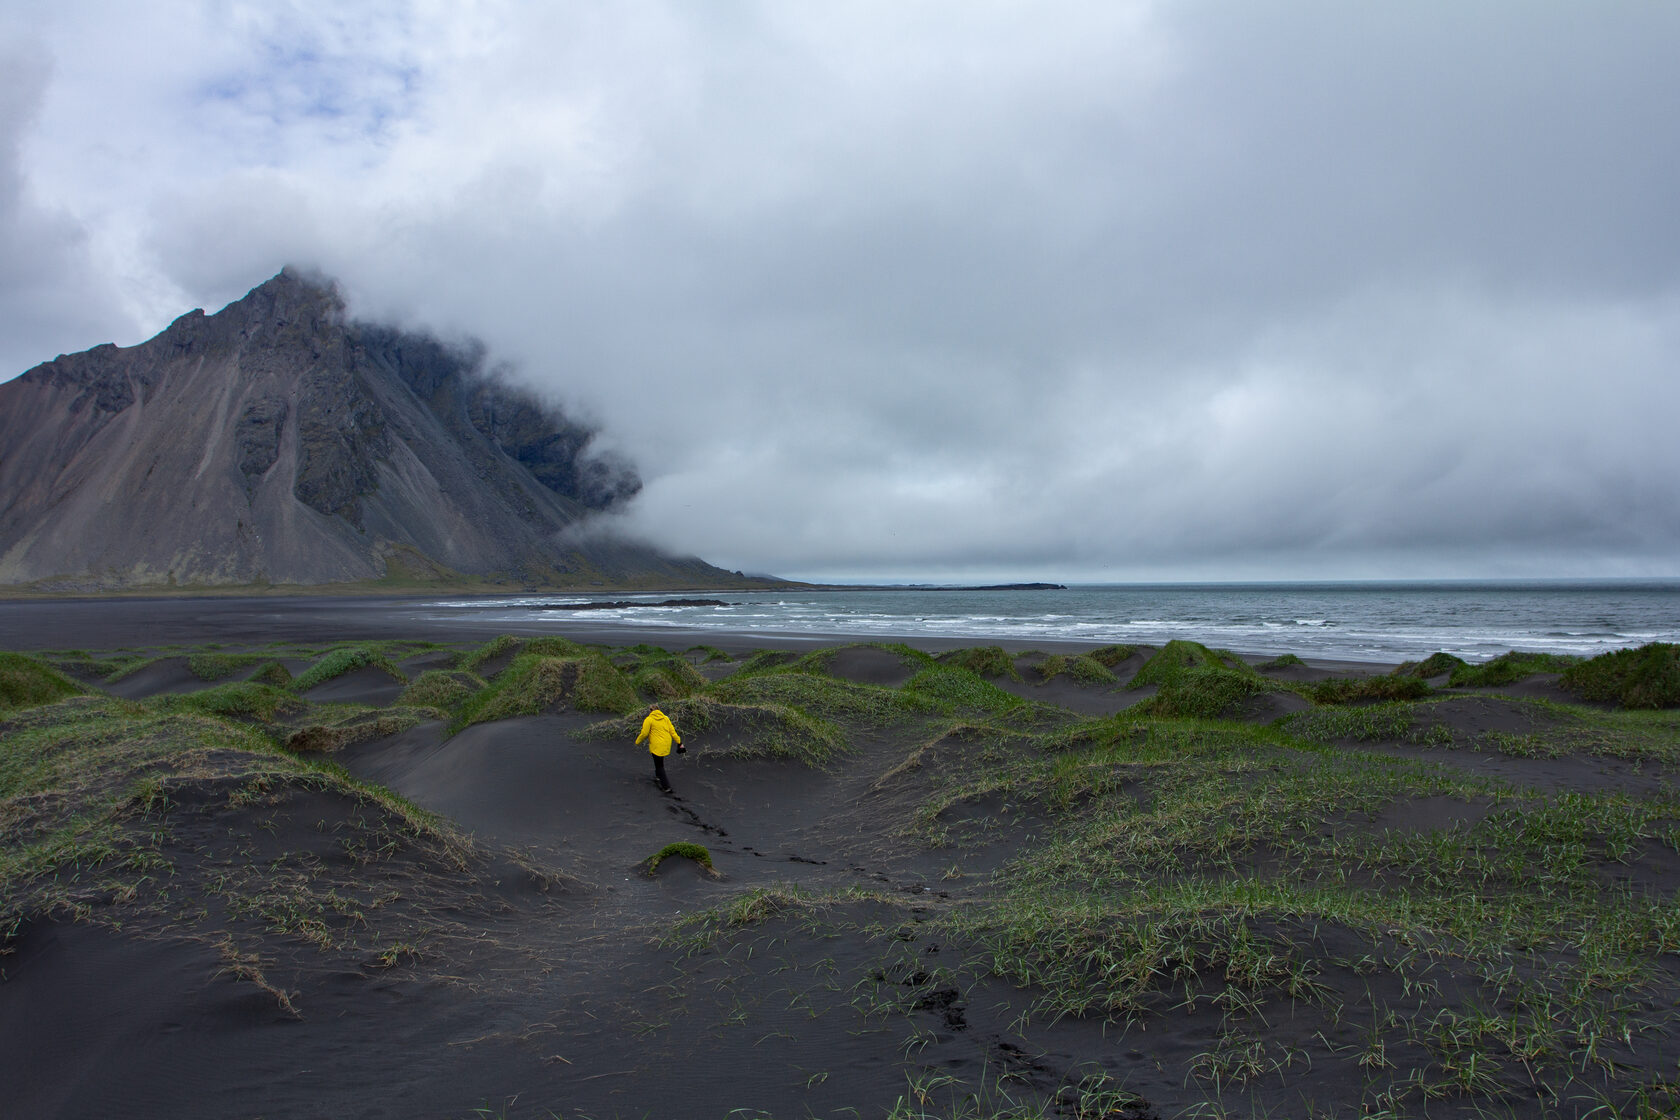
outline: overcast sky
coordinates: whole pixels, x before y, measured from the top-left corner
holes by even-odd
[[[723,566],[804,578],[1065,580],[1680,575],[1680,4],[1657,0],[1463,2],[729,2],[103,2],[7,0],[0,7],[0,377],[105,341],[142,342],[186,309],[219,309],[290,262],[338,277],[356,314],[483,340],[533,384],[596,421],[647,480],[624,525]]]

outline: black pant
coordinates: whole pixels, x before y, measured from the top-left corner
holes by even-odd
[[[657,782],[663,791],[671,792],[672,788],[667,780],[664,766],[665,756],[653,754],[652,758]]]

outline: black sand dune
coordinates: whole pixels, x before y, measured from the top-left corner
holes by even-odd
[[[311,701],[319,703],[353,703],[385,706],[396,700],[406,687],[406,682],[395,678],[383,670],[375,667],[362,667],[337,676],[306,691],[303,695]]]
[[[1254,693],[1222,722],[1176,721],[1129,711],[1158,691],[1127,686],[1148,658],[1120,662],[1110,683],[1032,674],[1042,658],[986,681],[1035,705],[936,708],[925,694],[895,723],[876,712],[926,665],[890,649],[846,645],[764,695],[806,700],[844,732],[844,748],[812,762],[753,748],[751,720],[684,732],[689,754],[668,760],[675,796],[657,790],[646,751],[563,698],[537,712],[460,727],[408,710],[395,731],[343,747],[329,761],[436,818],[304,769],[267,769],[227,746],[155,764],[151,790],[118,811],[134,864],[65,870],[57,905],[20,913],[0,959],[0,1074],[7,1117],[974,1117],[1093,1117],[1361,1115],[1521,1117],[1664,1114],[1680,1054],[1680,947],[1659,915],[1680,896],[1673,720],[1615,722],[1587,710],[1536,702],[1556,686],[1437,693],[1403,708],[1326,708],[1284,689]],[[1455,925],[1468,878],[1434,889],[1451,860],[1489,859],[1487,905],[1552,873],[1571,883],[1559,907],[1597,889],[1627,930],[1612,953],[1590,928],[1516,950],[1489,948]],[[274,733],[346,711],[383,715],[405,686],[366,666],[310,689]],[[183,654],[126,677],[135,698],[193,691]],[[22,843],[50,803],[4,801],[7,843]],[[465,645],[397,657],[409,676],[454,666]],[[1266,675],[1286,684],[1349,674],[1291,665]],[[695,666],[729,688],[744,658]],[[1545,997],[1559,1027],[1549,1035],[1522,1009]],[[1575,1034],[1598,1021],[1626,1031],[1590,1045]],[[1500,1017],[1502,1034],[1473,1034],[1476,1008]],[[270,726],[241,708],[228,728]],[[1610,955],[1585,973],[1583,943]],[[29,721],[7,716],[0,735],[23,735]],[[748,691],[717,710],[747,712]]]
[[[167,657],[158,659],[106,685],[106,691],[126,699],[136,699],[155,695],[176,694],[200,690],[209,683],[190,670],[185,657]]]

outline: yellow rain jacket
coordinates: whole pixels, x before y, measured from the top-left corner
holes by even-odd
[[[638,745],[645,739],[652,754],[658,756],[668,756],[671,752],[673,741],[680,746],[681,740],[672,721],[660,709],[654,709],[644,720],[640,733],[635,741]]]

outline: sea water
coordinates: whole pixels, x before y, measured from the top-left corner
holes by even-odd
[[[667,595],[603,595],[594,598],[636,604],[604,610],[555,611],[552,606],[589,603],[588,595],[532,595],[506,598],[438,601],[425,606],[441,618],[471,613],[478,621],[549,622],[557,634],[579,624],[606,624],[632,631],[705,631],[868,640],[923,636],[1023,648],[1035,642],[1158,644],[1178,637],[1244,653],[1383,662],[1418,659],[1438,650],[1480,661],[1512,649],[1585,655],[1657,641],[1680,642],[1680,581],[1469,582],[1092,585],[1043,590],[975,590],[916,588],[719,592],[723,606],[661,606]]]

